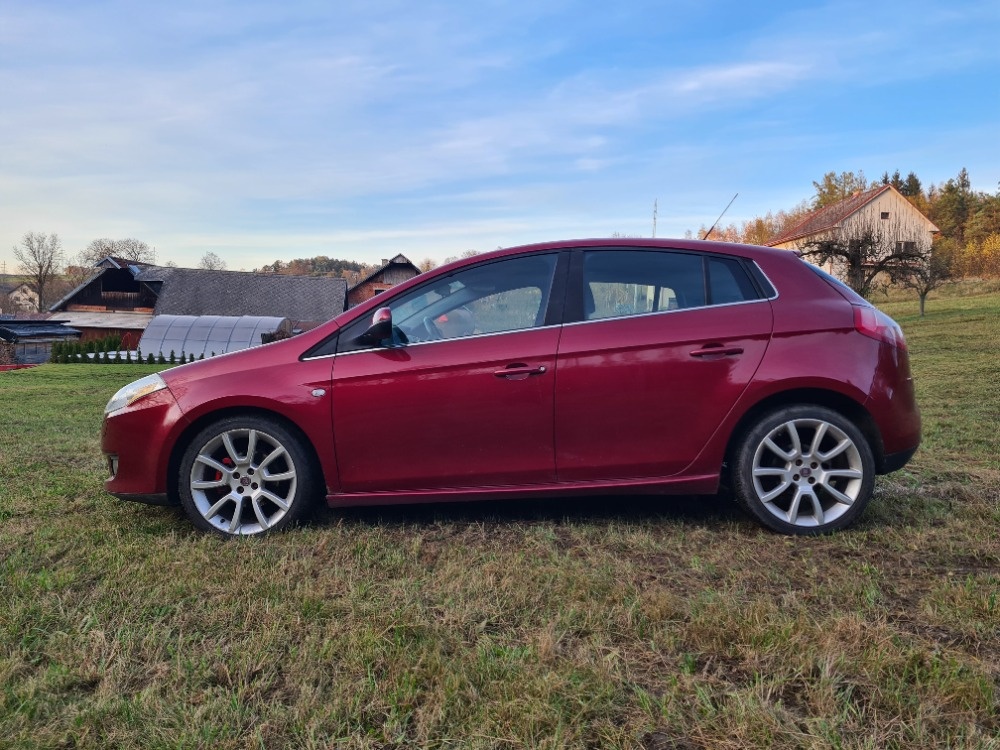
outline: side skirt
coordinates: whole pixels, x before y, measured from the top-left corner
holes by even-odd
[[[668,494],[677,495],[700,494],[716,494],[721,479],[717,473],[680,478],[652,478],[628,479],[595,483],[554,483],[537,485],[442,488],[385,492],[341,493],[327,495],[327,502],[330,507],[340,507],[452,502],[506,499],[529,499],[545,497],[645,494]]]

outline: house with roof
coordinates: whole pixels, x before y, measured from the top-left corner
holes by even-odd
[[[767,242],[767,246],[792,250],[803,250],[820,243],[833,240],[845,243],[859,242],[867,235],[879,237],[881,245],[890,252],[894,249],[910,251],[923,251],[928,249],[938,228],[891,185],[880,185],[866,191],[856,193],[836,203],[825,206],[809,214],[799,222],[776,235]],[[839,269],[827,268],[832,274]]]
[[[353,307],[402,282],[419,275],[420,271],[415,265],[404,256],[400,254],[390,259],[383,259],[380,266],[362,278],[348,289],[347,296],[347,307]]]
[[[15,277],[0,277],[0,313],[7,314],[15,314],[21,312],[34,312],[38,310],[39,297],[36,291],[28,284]]]
[[[107,258],[96,266],[92,275],[49,309],[81,331],[84,341],[115,334],[123,336],[123,346],[134,348],[155,315],[199,316],[203,315],[276,317],[293,321],[296,328],[307,328],[325,321],[345,310],[348,283],[342,278],[301,276],[162,267]]]

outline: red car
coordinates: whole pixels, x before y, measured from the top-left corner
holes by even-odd
[[[331,506],[618,493],[715,493],[725,482],[745,509],[770,529],[793,534],[821,533],[845,527],[860,515],[872,496],[874,476],[902,468],[919,445],[920,425],[905,341],[897,324],[833,278],[786,250],[682,240],[583,240],[511,248],[458,261],[411,279],[315,329],[290,339],[170,369],[134,382],[114,395],[106,409],[101,445],[111,468],[106,490],[120,498],[181,505],[197,527],[229,536],[281,530],[303,517],[322,494]]]

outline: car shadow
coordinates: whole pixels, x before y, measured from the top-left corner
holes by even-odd
[[[311,524],[320,527],[337,524],[380,525],[393,526],[412,525],[506,523],[581,523],[604,524],[658,521],[697,525],[739,522],[752,523],[739,509],[733,499],[717,495],[684,496],[680,495],[612,495],[562,498],[448,502],[362,507],[322,507],[314,513]]]

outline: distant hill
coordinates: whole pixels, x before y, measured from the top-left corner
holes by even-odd
[[[287,261],[277,260],[254,270],[259,273],[274,273],[292,275],[313,275],[346,277],[355,276],[371,268],[367,264],[346,260],[330,258],[326,256],[318,256],[311,258],[304,258]]]

